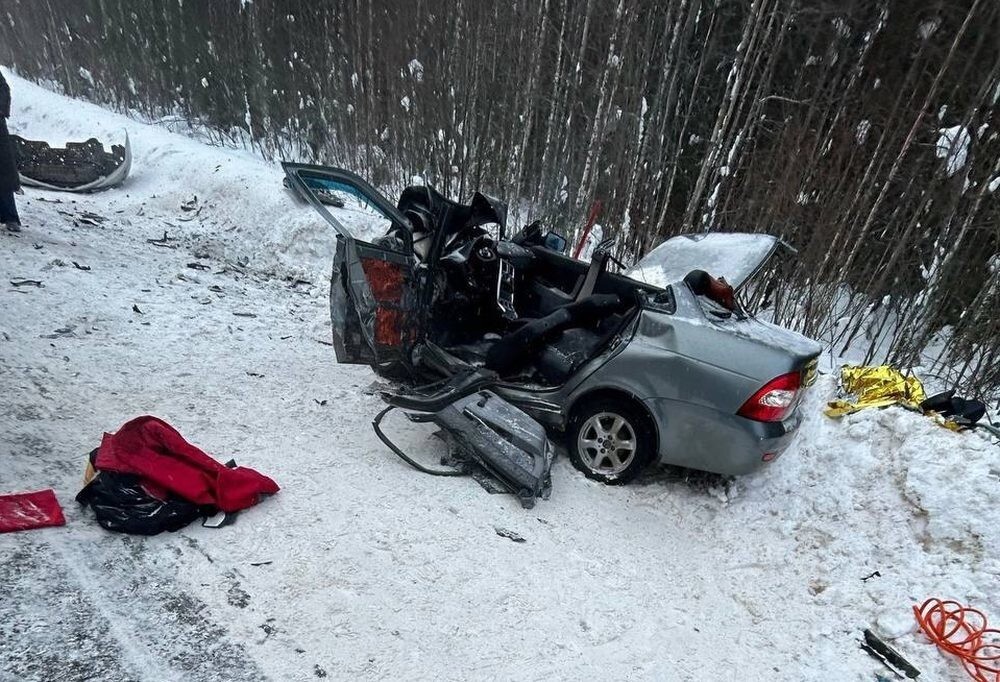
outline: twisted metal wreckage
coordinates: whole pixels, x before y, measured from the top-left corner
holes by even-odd
[[[814,381],[820,345],[798,333],[758,320],[740,304],[740,291],[776,255],[794,251],[775,237],[763,234],[713,233],[672,237],[630,268],[613,258],[607,248],[598,248],[589,263],[564,256],[565,239],[533,222],[508,237],[506,204],[477,191],[467,205],[448,200],[430,187],[408,186],[395,204],[359,176],[338,168],[285,163],[286,182],[330,224],[337,234],[330,297],[333,345],[339,362],[368,365],[398,385],[380,394],[388,405],[373,422],[380,440],[414,467],[435,474],[477,473],[516,495],[526,508],[548,494],[554,448],[549,435],[563,433],[571,462],[588,477],[607,483],[626,483],[656,461],[730,475],[746,473],[776,460],[789,445],[802,419],[799,406],[804,390]],[[399,408],[413,421],[436,423],[452,445],[446,469],[425,467],[392,442],[380,425],[387,412]],[[366,242],[360,235],[382,235]]]

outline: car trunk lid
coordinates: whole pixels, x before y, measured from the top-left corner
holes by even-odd
[[[660,244],[625,273],[630,278],[651,285],[663,288],[672,283],[680,281],[692,270],[703,270],[715,277],[722,277],[735,289],[739,289],[763,267],[780,246],[790,247],[775,236],[764,234],[710,232],[675,236]]]

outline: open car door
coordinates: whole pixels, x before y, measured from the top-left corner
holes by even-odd
[[[679,235],[666,240],[646,255],[624,274],[630,278],[662,289],[672,283],[681,281],[691,270],[703,270],[715,277],[721,277],[737,291],[757,273],[764,268],[771,256],[782,246],[792,248],[775,236],[763,234],[709,232],[705,233]]]
[[[412,247],[400,251],[366,241],[383,236],[391,230],[400,235],[410,235],[407,219],[388,199],[356,174],[339,168],[290,163],[282,163],[289,186],[306,200],[336,230],[336,250],[333,266],[330,297],[333,344],[338,362],[388,367],[405,363],[417,335],[415,314],[417,295],[414,274],[415,262]]]

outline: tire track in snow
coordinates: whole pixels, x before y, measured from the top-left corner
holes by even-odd
[[[49,531],[43,541],[23,541],[0,565],[0,580],[11,597],[0,600],[0,670],[20,682],[99,679],[103,681],[198,682],[266,679],[242,646],[231,641],[225,627],[212,620],[206,605],[186,592],[169,574],[178,572],[179,565],[155,566],[147,557],[144,543],[131,538],[87,533],[81,538],[69,538],[65,531]]]

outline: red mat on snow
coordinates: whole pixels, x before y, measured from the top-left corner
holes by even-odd
[[[0,495],[0,533],[17,531],[52,526],[61,526],[66,523],[60,506],[53,490],[48,489],[35,492]]]

